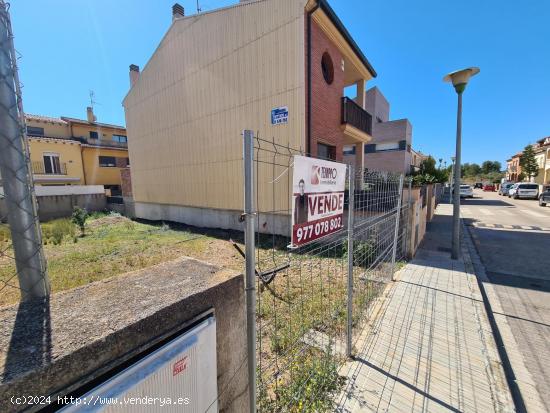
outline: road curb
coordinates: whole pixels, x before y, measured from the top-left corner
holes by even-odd
[[[479,285],[489,320],[505,374],[515,406],[517,413],[545,411],[544,405],[536,387],[536,384],[526,367],[522,356],[498,297],[493,286],[486,273],[485,268],[478,251],[479,242],[473,232],[464,223],[462,226],[464,235],[462,248],[464,257],[468,256]]]

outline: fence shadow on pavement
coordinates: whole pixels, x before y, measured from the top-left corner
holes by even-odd
[[[51,361],[52,343],[51,330],[50,307],[49,298],[39,298],[21,302],[18,306],[13,328],[11,336],[1,379],[2,384],[9,381],[14,377],[23,375],[27,372],[36,371],[41,367],[48,365]]]

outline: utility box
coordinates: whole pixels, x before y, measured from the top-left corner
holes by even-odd
[[[218,411],[217,398],[216,322],[214,315],[210,316],[186,332],[165,344],[140,360],[72,402],[60,411],[66,412],[186,412],[201,413]]]

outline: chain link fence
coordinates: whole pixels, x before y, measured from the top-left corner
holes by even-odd
[[[23,109],[17,69],[17,57],[14,45],[8,4],[0,0],[0,172],[0,295],[18,294],[24,300],[39,297],[47,297],[50,289],[46,271],[46,262],[43,254],[40,229],[37,212],[37,206],[33,186]]]
[[[285,412],[332,411],[334,398],[344,382],[338,374],[339,369],[351,353],[372,303],[393,277],[398,262],[407,255],[408,204],[402,204],[403,176],[369,171],[354,172],[352,167],[348,166],[343,229],[335,233],[297,248],[289,248],[291,227],[294,155],[305,155],[301,150],[278,144],[275,140],[255,137],[253,141],[254,185],[250,188],[254,196],[255,208],[252,212],[254,221],[255,281],[255,350],[257,402],[256,406],[260,412]]]

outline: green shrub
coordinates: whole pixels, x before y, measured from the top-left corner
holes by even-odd
[[[66,237],[68,237],[74,240],[76,237],[76,231],[75,226],[71,220],[67,219],[59,219],[48,223],[42,224],[42,236],[44,244],[49,244],[60,245]]]
[[[63,220],[58,220],[53,222],[52,229],[52,233],[53,243],[56,245],[60,245],[65,237],[69,237],[74,240],[76,232],[74,224],[70,221],[65,219]]]
[[[275,392],[275,399],[269,396],[263,387],[260,392],[259,403],[263,411],[271,412],[279,411],[282,406],[287,412],[325,412],[334,411],[333,397],[341,388],[345,379],[338,375],[338,366],[336,360],[329,354],[313,350],[300,359],[295,361],[290,368],[290,377],[281,381]]]
[[[366,268],[369,267],[375,257],[375,247],[373,241],[363,241],[355,240],[353,248],[353,262],[354,266],[362,267]],[[347,252],[348,246],[346,242],[343,247],[344,252],[344,256],[347,257]]]
[[[81,234],[83,237],[85,234],[85,230],[86,220],[88,219],[89,215],[87,210],[79,207],[80,206],[75,206],[73,210],[72,218],[72,222],[80,228]]]

